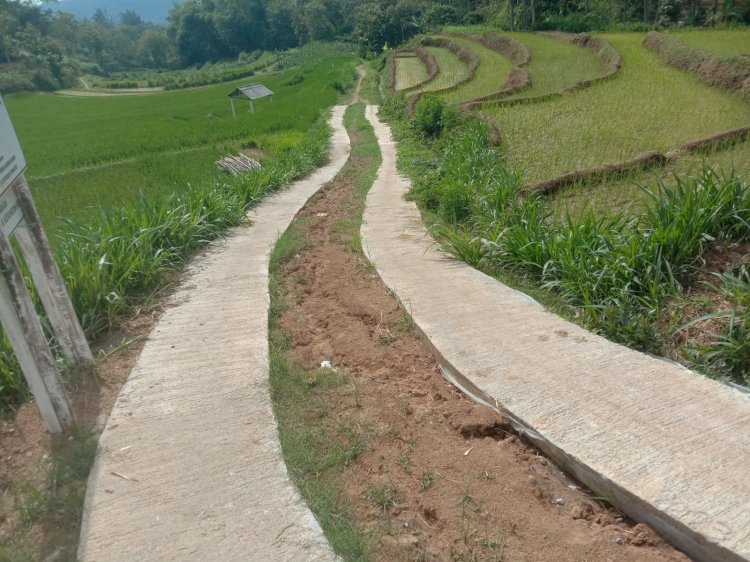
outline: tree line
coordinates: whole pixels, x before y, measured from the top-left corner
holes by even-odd
[[[357,43],[363,56],[380,53],[385,45],[396,45],[417,34],[451,24],[488,24],[501,29],[558,29],[575,32],[616,27],[637,29],[674,25],[710,25],[730,23],[750,24],[750,0],[186,0],[171,9],[166,26],[145,23],[135,11],[128,10],[112,16],[99,9],[91,19],[78,20],[48,0],[42,6],[34,0],[0,0],[0,92],[34,89],[54,89],[71,85],[83,74],[106,74],[137,68],[182,68],[214,61],[231,59],[256,51],[282,51],[308,42],[347,38]]]

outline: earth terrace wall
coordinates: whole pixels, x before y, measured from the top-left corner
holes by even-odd
[[[605,69],[605,73],[601,76],[592,79],[578,81],[573,85],[558,92],[537,96],[532,96],[508,100],[506,99],[474,100],[465,104],[466,109],[474,109],[478,107],[488,107],[507,106],[531,103],[538,103],[561,97],[576,91],[613,78],[619,73],[622,65],[621,55],[604,39],[588,34],[582,34],[576,35],[559,32],[539,32],[539,34],[560,40],[571,42],[594,52]]]
[[[667,64],[694,73],[705,83],[712,86],[718,86],[733,91],[739,92],[745,100],[750,100],[750,59],[743,57],[720,57],[700,49],[688,47],[675,38],[663,33],[651,31],[642,42],[645,47],[658,53]]]
[[[684,143],[665,154],[657,151],[648,151],[628,160],[606,164],[591,168],[578,170],[550,179],[525,186],[526,191],[538,191],[548,196],[562,187],[570,185],[596,182],[621,177],[633,171],[663,166],[687,154],[706,152],[727,148],[750,138],[750,125],[742,127],[722,132],[706,137]]]

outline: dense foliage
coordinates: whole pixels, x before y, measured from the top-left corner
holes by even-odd
[[[281,51],[313,41],[327,41],[337,38],[353,39],[358,43],[362,55],[380,52],[385,45],[399,44],[417,34],[447,25],[484,23],[501,29],[560,29],[575,32],[623,25],[650,28],[656,25],[707,25],[750,22],[750,0],[528,0],[468,0],[458,3],[436,0],[188,0],[172,7],[166,27],[147,23],[134,11],[127,10],[113,16],[99,9],[90,20],[77,21],[71,14],[50,9],[49,5],[64,9],[64,5],[40,4],[32,0],[0,0],[0,92],[27,90],[47,90],[72,85],[81,74],[101,75],[138,68],[183,68],[221,60],[238,59],[263,51]]]

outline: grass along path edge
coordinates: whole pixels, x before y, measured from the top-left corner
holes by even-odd
[[[342,492],[341,474],[349,463],[365,450],[369,438],[366,432],[347,430],[328,417],[321,391],[350,384],[347,376],[326,368],[309,372],[285,357],[287,338],[278,322],[285,308],[282,275],[283,265],[310,244],[300,233],[299,218],[295,220],[278,241],[271,254],[269,281],[271,301],[269,312],[270,378],[271,392],[283,454],[291,477],[306,502],[316,517],[335,552],[347,561],[364,561],[369,559],[366,537],[358,530]],[[347,109],[343,120],[352,140],[350,160],[340,172],[339,177],[349,177],[354,182],[355,192],[351,218],[340,226],[342,232],[354,233],[352,251],[361,251],[358,233],[364,207],[365,196],[374,179],[380,164],[380,154],[375,136],[364,115],[364,104],[356,103]]]

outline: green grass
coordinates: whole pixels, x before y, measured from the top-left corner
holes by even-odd
[[[345,498],[342,476],[347,467],[366,451],[373,434],[365,419],[353,425],[339,418],[330,406],[331,396],[340,398],[351,391],[352,383],[347,375],[330,370],[306,371],[291,363],[283,354],[289,338],[280,330],[279,319],[285,308],[283,270],[284,262],[309,245],[298,218],[281,237],[272,252],[269,283],[271,298],[269,325],[269,338],[271,350],[271,392],[284,459],[295,483],[306,502],[318,520],[335,552],[346,561],[365,561],[370,559],[366,537],[358,530]],[[344,122],[353,140],[351,159],[339,174],[353,183],[354,188],[348,208],[350,212],[335,229],[340,242],[355,251],[366,193],[374,180],[380,161],[379,148],[372,129],[365,117],[363,104],[355,104],[346,111]]]
[[[601,76],[604,70],[596,55],[590,50],[571,43],[531,33],[507,33],[507,35],[525,44],[531,53],[531,60],[525,66],[531,76],[532,84],[530,88],[508,99],[539,96],[561,91],[572,86],[579,81],[591,79]]]
[[[413,87],[424,81],[428,78],[427,68],[421,59],[416,56],[400,56],[395,58],[396,70],[396,79],[395,90],[398,91]]]
[[[61,217],[85,221],[97,218],[99,208],[114,209],[129,200],[134,201],[142,189],[149,196],[159,198],[220,176],[213,162],[219,155],[238,152],[243,146],[258,146],[274,157],[297,144],[318,117],[322,108],[332,105],[339,95],[331,84],[351,82],[355,60],[351,57],[338,57],[314,63],[301,69],[305,79],[300,84],[286,85],[289,77],[301,71],[293,70],[263,80],[275,93],[272,101],[265,99],[257,101],[255,114],[250,114],[246,104],[236,103],[238,119],[233,119],[226,94],[243,81],[193,90],[148,95],[74,98],[39,94],[22,94],[8,97],[6,101],[28,163],[27,176],[44,224],[54,233],[60,232]]]
[[[383,58],[362,63],[367,73],[362,81],[360,92],[361,99],[365,100],[371,104],[379,105],[382,101],[382,97],[380,91],[380,63],[386,64],[384,55]]]
[[[674,32],[669,33],[687,46],[704,50],[720,56],[727,56],[750,55],[750,30],[746,29],[726,30],[694,30]]]
[[[649,198],[643,187],[652,189],[656,183],[661,182],[673,188],[677,182],[677,177],[699,176],[705,163],[722,170],[733,170],[746,178],[750,177],[750,143],[745,142],[729,149],[703,154],[696,154],[685,156],[670,166],[632,174],[620,179],[580,185],[566,186],[551,196],[550,201],[556,217],[561,220],[568,214],[579,217],[590,210],[600,215],[609,215],[623,211],[637,213],[643,211],[649,202]]]
[[[321,62],[304,69],[305,79],[301,84],[288,86],[283,84],[296,70],[264,79],[263,83],[275,92],[272,102],[268,99],[257,101],[255,114],[249,113],[247,104],[236,103],[238,110],[237,119],[233,119],[227,94],[235,87],[245,83],[240,81],[188,91],[135,96],[86,97],[81,98],[34,94],[20,94],[7,97],[6,103],[27,159],[30,177],[44,176],[107,162],[142,156],[149,153],[208,146],[231,142],[248,142],[256,136],[287,130],[302,132],[318,118],[321,108],[332,105],[338,97],[331,85],[332,81],[350,78],[353,68],[353,57],[342,57]]]
[[[441,95],[449,103],[455,104],[496,93],[502,89],[512,68],[511,60],[475,41],[459,37],[445,37],[450,41],[467,49],[480,59],[479,65],[472,80],[456,89]]]
[[[394,129],[400,152],[399,165],[414,179],[411,195],[423,209],[438,219],[438,232],[458,257],[494,275],[508,275],[533,282],[581,324],[618,342],[652,353],[660,353],[676,328],[675,319],[669,316],[669,303],[679,299],[710,243],[716,240],[729,244],[750,240],[750,183],[746,180],[705,167],[696,176],[676,178],[672,184],[657,181],[645,196],[649,201],[638,211],[600,213],[596,209],[555,217],[546,197],[530,194],[520,197],[522,186],[519,175],[506,165],[503,152],[490,146],[482,124],[465,119],[428,145],[413,125],[397,121]],[[746,299],[733,297],[734,311],[725,315],[726,333],[699,359],[687,360],[692,366],[711,365],[704,370],[713,375],[747,382],[750,354],[742,341],[750,330]],[[730,284],[733,296],[742,294],[748,284],[746,271]],[[392,119],[401,119],[404,111],[394,103],[384,106],[382,113]]]
[[[29,162],[28,172],[43,220],[50,230],[55,254],[77,313],[88,337],[94,338],[109,329],[141,301],[160,288],[169,274],[179,271],[192,252],[225,233],[228,228],[243,221],[247,208],[269,193],[312,171],[326,159],[329,131],[320,115],[353,81],[355,58],[335,57],[306,67],[304,81],[285,87],[283,74],[268,83],[276,92],[275,101],[258,104],[255,114],[240,113],[237,120],[227,118],[228,104],[223,119],[208,118],[205,112],[216,104],[227,104],[228,86],[136,97],[72,98],[29,94],[9,97],[12,114]],[[245,145],[260,146],[269,152],[262,168],[234,178],[217,172],[213,160],[220,152],[235,152]],[[28,395],[6,340],[0,340],[0,412]]]
[[[561,98],[538,104],[489,109],[485,111],[495,121],[502,132],[510,164],[524,169],[526,181],[531,182],[549,178],[574,170],[629,158],[648,150],[666,151],[684,142],[750,123],[750,106],[737,96],[705,85],[692,75],[666,66],[658,57],[641,46],[642,34],[606,34],[602,36],[623,56],[623,66],[619,77]]]
[[[439,69],[438,76],[419,90],[427,92],[446,89],[465,79],[468,74],[468,67],[454,54],[446,48],[430,46],[426,48],[434,57]]]

